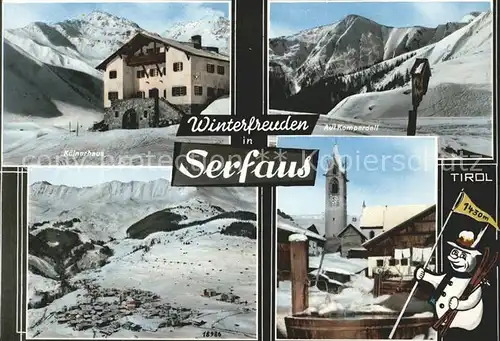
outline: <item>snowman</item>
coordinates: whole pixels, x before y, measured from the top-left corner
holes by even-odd
[[[417,268],[415,272],[415,277],[417,281],[430,283],[435,289],[433,300],[435,304],[435,310],[438,320],[449,310],[456,310],[457,312],[455,317],[448,328],[459,328],[471,331],[478,327],[482,319],[483,311],[482,292],[480,286],[469,295],[465,300],[460,297],[468,287],[477,264],[477,257],[482,254],[476,248],[479,239],[474,240],[474,233],[470,231],[462,231],[456,241],[457,242],[447,241],[453,247],[447,258],[451,267],[451,271],[443,274],[435,274],[421,268]]]

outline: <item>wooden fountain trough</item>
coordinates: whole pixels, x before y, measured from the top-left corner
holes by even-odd
[[[308,296],[309,284],[307,279],[308,269],[308,240],[295,235],[290,237],[291,280],[292,284],[292,316],[285,317],[285,323],[287,332],[286,339],[388,339],[392,329],[396,322],[399,313],[375,312],[347,312],[326,316],[305,316],[300,314],[308,307]],[[434,321],[434,317],[412,317],[404,314],[392,339],[412,339],[418,335],[426,335]]]
[[[354,317],[326,317],[304,316],[297,316],[285,317],[285,321],[288,339],[388,339],[398,315],[362,314],[358,314]],[[409,317],[403,317],[400,322],[393,338],[396,339],[412,339],[417,335],[423,334],[426,335],[434,320],[432,317],[419,318]]]

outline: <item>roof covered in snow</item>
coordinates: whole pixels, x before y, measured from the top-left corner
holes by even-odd
[[[405,205],[389,206],[368,206],[363,208],[360,223],[360,229],[382,228],[385,232],[416,215],[424,211],[434,205]]]
[[[277,225],[278,229],[284,230],[292,233],[293,234],[302,234],[313,240],[325,241],[324,237],[314,232],[307,229],[303,228],[293,221],[289,219],[284,218],[278,215],[277,218],[278,218]]]
[[[352,224],[348,224],[338,235],[340,238],[347,230],[352,229],[358,233],[360,234],[360,236],[366,240],[367,238],[367,237],[359,228]]]
[[[426,207],[418,212],[417,212],[411,216],[389,229],[369,240],[362,244],[365,248],[374,243],[378,242],[378,241],[383,239],[392,233],[403,227],[407,224],[414,220],[419,218],[431,212],[431,211],[435,211],[436,207],[435,203],[434,205],[426,205]]]
[[[410,71],[411,74],[416,74],[427,73],[429,77],[430,75],[431,77],[431,72],[430,67],[429,60],[425,58],[416,58],[415,62]]]
[[[134,40],[137,41],[138,39],[145,38],[158,43],[164,44],[189,54],[210,59],[213,59],[222,61],[229,62],[229,57],[225,55],[209,50],[205,48],[196,48],[190,44],[181,42],[163,37],[157,34],[150,33],[143,31],[138,33],[130,39],[119,49],[107,58],[100,64],[95,69],[104,69],[109,62],[110,62],[118,55],[126,49],[127,45],[131,44]]]
[[[322,266],[321,266],[323,271],[338,273],[338,274],[353,275],[358,273],[362,271],[368,267],[368,263],[367,259],[355,259],[343,258],[338,252],[333,254],[325,254]],[[309,267],[315,269],[319,268],[321,260],[321,256],[314,256],[309,258]]]

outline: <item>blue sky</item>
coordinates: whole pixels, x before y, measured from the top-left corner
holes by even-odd
[[[348,179],[347,199],[348,203],[348,215],[360,215],[363,201],[369,206],[384,205],[435,204],[437,195],[437,180],[436,176],[437,162],[437,148],[435,138],[399,138],[377,137],[362,138],[358,137],[278,137],[277,146],[285,148],[316,149],[320,150],[317,175],[315,186],[305,187],[279,187],[276,206],[287,214],[298,215],[319,214],[324,212],[325,204],[325,180],[324,175],[333,150],[333,146],[337,144],[342,157],[347,157],[348,161],[347,169]]]
[[[91,186],[115,180],[123,182],[138,181],[150,181],[164,178],[171,181],[171,167],[127,167],[123,168],[117,167],[36,167],[29,169],[28,180],[30,185],[36,182],[47,181],[55,185],[64,185],[76,187],[80,187]]]
[[[170,3],[148,2],[121,3],[113,2],[108,3],[104,2],[97,3],[11,3],[3,4],[4,10],[3,16],[4,22],[4,28],[12,28],[23,27],[32,22],[39,21],[50,23],[60,22],[69,19],[84,18],[84,15],[96,10],[104,11],[114,15],[128,19],[136,23],[144,29],[154,32],[161,33],[174,23],[194,20],[198,20],[206,16],[215,15],[229,17],[229,4],[212,2],[210,3]]]
[[[384,25],[396,27],[419,26],[433,27],[447,22],[458,21],[465,15],[473,11],[488,11],[491,7],[491,2],[431,2],[427,1],[405,2],[356,2],[352,2],[286,3],[271,3],[270,8],[270,25],[269,34],[271,38],[296,33],[302,30],[336,22],[351,14],[361,15]]]

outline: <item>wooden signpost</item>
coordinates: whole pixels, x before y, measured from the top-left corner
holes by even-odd
[[[412,108],[409,112],[407,131],[407,136],[416,136],[417,114],[417,109],[428,89],[428,85],[431,74],[431,70],[430,65],[428,59],[422,58],[417,58],[413,66],[410,71],[412,79]]]

